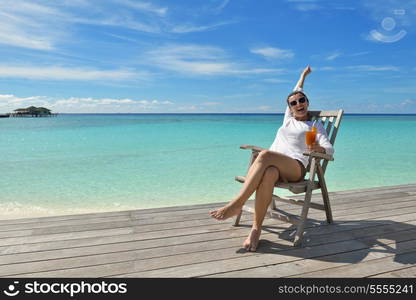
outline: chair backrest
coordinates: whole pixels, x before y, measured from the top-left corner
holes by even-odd
[[[326,130],[330,143],[334,146],[335,141],[339,128],[344,111],[341,108],[340,110],[330,111],[309,111],[310,116],[312,121],[316,120],[322,123],[323,126]],[[322,165],[324,174],[326,169],[328,162],[329,161],[323,160]]]

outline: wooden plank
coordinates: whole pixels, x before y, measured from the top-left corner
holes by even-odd
[[[328,123],[326,128],[326,132],[329,138],[330,134],[330,133],[332,126],[334,122],[334,117],[329,117]]]
[[[190,254],[160,257],[156,259],[137,260],[135,252],[131,252],[103,255],[98,255],[85,257],[64,259],[60,260],[55,260],[43,262],[36,262],[21,264],[15,264],[9,265],[4,268],[0,265],[0,274],[2,277],[7,276],[24,276],[28,269],[33,271],[26,276],[34,277],[42,276],[53,277],[58,276],[67,268],[72,270],[75,266],[79,266],[78,271],[78,275],[91,277],[102,276],[97,274],[86,273],[86,269],[83,265],[88,268],[92,265],[101,265],[106,262],[110,261],[114,263],[120,263],[130,261],[126,272],[131,272],[134,265],[133,271],[147,274],[146,270],[153,270],[151,272],[157,271],[158,277],[165,276],[164,270],[166,270],[166,266],[174,266],[178,264],[185,264],[184,268],[192,267],[196,262],[201,261],[213,260],[220,263],[226,263],[234,260],[228,258],[235,256],[235,249],[226,248],[217,250],[198,252]],[[255,257],[253,253],[249,253],[245,257]],[[290,245],[286,245],[286,249],[290,249]],[[111,269],[107,265],[104,269]],[[59,261],[59,269],[56,268]],[[98,268],[99,274],[102,274]],[[112,273],[111,276],[117,273]]]
[[[374,275],[369,276],[369,277],[380,278],[378,277],[385,278],[416,278],[416,266],[408,266],[401,269],[398,269],[394,271],[387,272],[381,273]]]
[[[182,238],[175,237],[166,239],[150,240],[134,240],[140,238],[140,235],[135,237],[132,235],[112,237],[102,238],[96,242],[89,239],[79,239],[72,242],[70,248],[65,249],[66,244],[59,241],[47,244],[43,244],[27,245],[23,245],[18,247],[3,247],[0,258],[0,264],[12,263],[26,260],[31,261],[36,260],[35,257],[41,257],[37,260],[56,258],[55,253],[59,255],[69,255],[70,252],[75,256],[82,254],[88,254],[101,253],[100,249],[110,252],[122,251],[136,249],[147,249],[149,248],[157,254],[157,247],[174,246],[181,244],[185,244],[203,242],[211,243],[214,248],[218,246],[219,241],[223,239],[225,240],[234,237],[243,237],[247,235],[247,229],[241,227],[237,230],[208,233],[203,236],[197,235],[193,235]],[[380,220],[382,221],[372,220],[359,223],[353,221],[351,226],[348,221],[342,223],[337,226],[329,226],[330,231],[325,230],[321,227],[308,227],[308,233],[309,239],[316,241],[317,237],[311,237],[314,233],[325,234],[325,240],[327,234],[331,234],[335,232],[347,231],[351,228],[361,230],[366,230],[366,227],[370,227],[389,225],[393,222],[408,222],[416,217],[415,213],[411,214],[401,215],[392,219],[393,221]],[[284,224],[287,226],[279,226],[278,231],[282,231],[290,225]],[[270,220],[266,220],[266,226],[270,224],[275,225]],[[261,238],[267,238],[268,235],[263,234]],[[54,252],[54,248],[60,250]],[[273,229],[271,234],[275,235]],[[48,254],[52,255],[50,258]],[[408,224],[403,225],[408,226]]]
[[[301,216],[300,214],[299,222],[297,222],[297,226],[295,235],[294,246],[298,246],[302,243],[304,230],[305,230],[306,221],[308,217],[309,207],[309,205],[311,201],[312,195],[312,191],[315,180],[316,168],[316,166],[319,162],[313,157],[312,156],[311,165],[311,166],[309,178],[309,183],[306,188],[305,199],[305,205],[302,206]]]
[[[336,268],[327,269],[319,271],[306,274],[302,274],[302,277],[314,277],[312,278],[323,277],[327,278],[336,277],[340,277],[340,273],[344,277],[366,277],[383,272],[390,272],[395,270],[399,270],[405,267],[416,263],[416,248],[412,248],[409,252],[402,253],[395,255],[390,255],[386,257],[381,258],[362,262],[352,265],[348,265]]]
[[[177,235],[179,230],[179,238],[181,239],[182,238],[186,239],[190,236],[197,236],[199,235],[198,230],[201,228],[197,228],[196,232],[194,231],[187,231],[187,229],[191,229],[193,226],[191,222],[189,223],[185,223],[186,228],[173,229],[168,236],[160,236],[158,235],[159,231],[168,231],[166,230],[158,230],[152,229],[152,231],[147,232],[150,233],[154,233],[154,235],[147,235],[144,240],[143,240],[143,236],[144,235],[139,232],[134,232],[134,234],[138,234],[142,240],[143,241],[145,241],[149,242],[148,246],[152,245],[149,243],[152,242],[156,240],[165,240],[165,238],[171,238],[171,242],[176,238],[177,240],[178,236]],[[366,214],[372,217],[389,216],[389,218],[392,218],[392,213],[397,215],[405,211],[408,212],[413,210],[409,207],[408,209],[394,209],[396,204],[401,204],[400,203],[404,198],[400,198],[399,202],[395,202],[390,204],[383,205],[379,208],[380,207],[374,207],[374,205],[370,205],[373,203],[365,203],[367,205],[368,212],[360,215],[362,219]],[[227,227],[223,225],[222,229],[214,229],[214,232],[210,231],[206,231],[202,233],[202,235],[211,234],[212,234],[212,238],[214,238],[216,233],[215,231],[222,232],[228,232],[231,230]],[[348,222],[354,220],[354,218],[346,218],[349,216],[344,214],[339,219],[342,223],[342,220],[346,220]],[[120,254],[120,252],[121,251],[116,250],[116,252],[113,252],[109,254],[110,256],[107,257],[110,261],[114,260],[114,256],[111,256],[111,255]],[[414,194],[410,194],[407,191],[406,195],[412,195],[410,196],[409,197],[409,204],[411,200],[415,198]],[[319,229],[325,229],[321,231],[324,232],[326,231],[324,230],[332,226],[320,226]],[[202,224],[198,227],[209,227],[212,225],[208,225]],[[98,259],[94,262],[97,264],[102,264],[102,260],[101,263],[100,263],[100,259],[96,258]],[[363,202],[352,201],[355,203],[361,205],[363,204]],[[347,210],[346,206],[349,205],[351,206],[351,203],[345,203],[343,204]],[[280,226],[279,227],[284,229],[288,227]],[[389,199],[384,199],[386,200],[388,204]],[[1,238],[0,242],[1,241],[6,240]],[[71,259],[76,259],[75,257],[71,257]],[[208,218],[205,219],[208,220],[213,221]],[[226,239],[222,242],[226,243]],[[103,267],[105,268],[108,266],[104,265]],[[410,193],[414,193],[411,190]],[[357,198],[355,199],[359,200],[361,199]],[[148,227],[149,230],[152,227]],[[208,247],[209,245],[210,244],[205,245]],[[164,252],[160,252],[161,255]],[[116,258],[116,262],[114,263],[118,263]],[[349,212],[351,213],[351,208]],[[69,240],[68,244],[71,242]],[[100,231],[102,230],[98,230],[96,231]],[[240,234],[242,233],[240,230]],[[121,253],[125,253],[122,251]],[[173,257],[169,257],[170,259]],[[394,201],[393,198],[392,201]],[[357,219],[360,220],[360,218]],[[184,226],[184,224],[181,225]],[[35,237],[37,237],[36,234]],[[381,209],[383,210],[378,210]],[[201,221],[203,220],[198,220]],[[184,229],[186,230],[181,230]],[[97,270],[99,269],[94,269]]]
[[[333,192],[340,195],[342,194],[346,195],[347,194],[360,194],[363,192],[370,192],[386,191],[401,190],[403,191],[408,189],[415,190],[416,188],[416,184],[412,183],[407,184],[395,185],[388,186],[370,187],[357,189],[351,190],[345,190]]]
[[[247,227],[240,227],[231,229],[227,228],[226,230],[209,232],[202,235],[200,234],[192,234],[181,237],[175,236],[159,239],[142,239],[141,234],[125,234],[121,235],[86,238],[80,238],[72,240],[63,240],[51,241],[27,244],[1,247],[0,253],[8,255],[15,255],[18,253],[43,253],[49,250],[54,250],[71,249],[73,248],[77,251],[85,251],[82,249],[75,249],[76,248],[83,248],[97,246],[103,246],[109,249],[115,249],[117,246],[122,247],[127,243],[136,243],[138,249],[153,249],[158,247],[173,246],[183,244],[189,244],[205,240],[212,241],[229,238],[235,236],[243,236],[247,235]]]
[[[414,227],[413,229],[400,232],[383,234],[378,237],[377,236],[369,237],[367,243],[373,247],[369,251],[363,250],[356,253],[352,252],[341,253],[336,255],[331,256],[321,257],[314,261],[308,260],[304,260],[297,263],[295,268],[292,263],[281,267],[280,270],[284,270],[282,276],[307,277],[313,277],[318,275],[312,272],[315,271],[322,271],[323,269],[327,270],[341,266],[356,264],[361,262],[388,256],[393,256],[407,251],[410,249],[416,250],[415,232]],[[339,274],[343,274],[341,271]]]
[[[29,243],[47,242],[51,241],[81,239],[86,237],[91,238],[95,237],[125,234],[129,235],[138,233],[134,227],[127,227],[125,228],[115,229],[93,230],[82,232],[73,232],[58,234],[52,234],[33,236],[28,241],[26,237],[8,238],[4,238],[0,240],[1,241],[0,245],[15,245]],[[141,239],[165,238],[169,236],[181,236],[191,234],[201,234],[214,231],[228,230],[229,226],[228,221],[221,223],[216,223],[216,221],[208,218],[206,222],[213,222],[213,223],[198,227],[182,228],[153,232],[146,232],[140,235]],[[337,221],[348,218],[351,213],[356,219],[365,218],[375,218],[379,216],[393,215],[395,213],[400,214],[401,211],[411,212],[406,207],[402,208],[403,205],[398,202],[391,204],[394,205],[400,206],[399,210],[383,211],[384,206],[380,208],[374,205],[375,206],[365,209],[371,211],[371,214],[366,213],[356,214],[351,207],[344,212],[340,211],[335,212],[335,217],[339,214],[342,218],[336,217]],[[374,212],[378,209],[379,213]],[[309,215],[312,217],[314,212]],[[72,242],[68,242],[69,245]]]
[[[61,217],[49,217],[34,219],[17,219],[20,221],[26,221],[17,223],[19,225],[27,224],[28,227],[45,223],[46,224],[56,222],[64,221],[65,222],[71,222],[71,219],[75,223],[85,220],[97,218],[98,219],[106,219],[108,215],[107,213],[96,213],[98,214],[75,215],[76,219],[71,218],[67,219],[67,216]],[[221,206],[226,203],[212,203],[209,205],[196,205],[197,209],[202,209],[203,207],[212,208]],[[332,201],[337,201],[337,194],[343,195],[347,195],[344,193],[335,192],[337,193],[330,193],[331,197],[333,197]],[[136,216],[135,211],[132,211],[128,214],[122,214],[119,216],[128,216],[133,219]],[[160,215],[169,215],[170,212],[163,212],[166,210],[162,210],[154,212]],[[178,213],[186,213],[186,209],[185,211],[177,210],[171,213],[173,214]],[[154,214],[149,214],[148,217],[150,218],[154,217]],[[0,225],[0,228],[5,228],[4,226]],[[115,217],[119,217],[118,213]],[[320,194],[315,194],[319,197]],[[0,220],[0,224],[4,224],[1,222]],[[295,198],[299,196],[294,196]],[[60,218],[64,218],[63,220]]]
[[[133,213],[129,216],[122,216],[106,217],[106,216],[94,218],[88,218],[87,216],[81,219],[44,222],[28,223],[21,223],[9,225],[0,225],[0,231],[17,230],[40,228],[53,226],[66,225],[74,225],[105,222],[117,220],[127,220],[144,219],[149,220],[150,224],[154,219],[155,223],[162,223],[166,221],[166,217],[175,221],[183,216],[192,215],[199,213],[202,214],[209,210],[204,207],[192,210],[169,212],[157,212],[147,215],[136,215]],[[379,195],[395,197],[408,196],[407,192],[385,192],[387,193],[378,194],[367,197],[367,201],[380,198]],[[342,202],[346,199],[352,200],[352,198],[344,195],[339,196],[335,195],[330,198],[332,203]],[[316,199],[321,200],[321,194],[314,194],[312,199]],[[219,205],[213,204],[212,209],[221,206]],[[295,195],[293,199],[297,198]],[[185,220],[188,217],[184,217]]]
[[[219,207],[225,204],[223,201],[219,203],[214,203],[193,205],[187,206],[148,209],[125,211],[115,212],[97,213],[87,214],[65,215],[48,217],[28,218],[5,220],[0,220],[0,225],[19,224],[29,223],[36,224],[43,222],[65,221],[70,220],[80,220],[94,218],[104,218],[114,216],[132,216],[136,214],[150,214],[154,212],[160,213],[161,212],[170,212],[183,211],[189,209],[201,208],[205,207],[210,208]],[[388,192],[400,191],[407,192],[416,192],[416,184],[406,184],[402,185],[368,188],[353,190],[330,192],[331,201],[336,200],[337,196],[356,195],[360,194],[364,192],[367,194],[382,194]],[[301,196],[293,196],[295,198]]]
[[[298,216],[292,214],[288,214],[288,213],[276,208],[275,210],[270,211],[270,216],[273,218],[296,225],[298,225],[300,221]]]
[[[323,169],[319,163],[317,166],[317,173],[321,187],[322,192],[322,196],[324,204],[324,208],[326,215],[327,220],[328,224],[333,222],[332,211],[328,194],[328,191],[326,186],[326,182],[324,177],[324,173]]]
[[[231,259],[190,264],[167,268],[162,268],[149,271],[139,272],[128,274],[124,274],[121,276],[132,277],[200,277],[208,275],[215,275],[230,271],[245,270],[247,275],[253,267],[257,267],[263,265],[275,265],[284,262],[306,259],[320,258],[324,256],[364,249],[368,249],[366,243],[358,239],[353,240],[302,248],[293,248],[289,250],[279,251],[277,256],[275,251],[272,253],[267,252],[257,255],[249,255],[245,254],[240,257]],[[413,249],[416,247],[416,240],[411,241]],[[354,265],[349,264],[348,267],[354,270]],[[323,270],[321,275],[325,276],[325,270]],[[342,272],[333,272],[339,274],[345,274]],[[413,238],[415,233],[412,232]],[[391,243],[395,243],[393,240]]]
[[[273,265],[261,266],[248,270],[243,270],[218,274],[214,274],[206,277],[245,277],[245,273],[250,272],[250,277],[313,277],[314,272],[324,272],[328,269],[334,269],[340,266],[351,265],[379,258],[393,256],[410,251],[416,250],[416,241],[414,238],[415,229],[402,232],[394,232],[388,235],[378,240],[391,248],[391,251],[384,251],[385,247],[376,244],[372,241],[369,243],[370,247],[368,248],[334,254],[332,255],[317,257],[313,259],[302,259]],[[407,239],[412,238],[411,241]],[[304,275],[311,274],[311,276]]]
[[[187,245],[198,245],[198,242],[205,242],[211,244],[214,250],[220,242],[237,236],[241,244],[240,238],[247,235],[246,227],[241,230],[231,230],[220,232],[214,232],[202,235],[192,235],[181,238],[173,237],[164,239],[135,241],[128,243],[117,240],[124,236],[110,237],[97,239],[79,239],[71,242],[71,244],[66,245],[64,241],[60,241],[45,243],[40,243],[35,245],[23,245],[8,247],[4,250],[9,250],[10,255],[3,255],[0,260],[4,263],[17,262],[22,257],[14,253],[19,253],[28,254],[27,259],[34,262],[36,256],[42,260],[50,258],[57,258],[56,255],[68,255],[72,252],[72,256],[83,254],[93,254],[89,249],[94,252],[94,247],[84,247],[95,243],[99,245],[107,242],[109,245],[102,245],[106,251],[120,251],[133,249],[143,249],[151,252],[153,256],[157,256],[159,252],[164,250],[159,248],[168,247],[168,249],[175,249],[179,250],[178,246],[187,248]],[[375,227],[389,224],[393,221],[379,220],[381,221],[373,220],[373,222],[361,223],[354,223],[354,229],[360,230],[364,227]],[[348,224],[342,224],[339,226],[330,226],[331,231],[321,231],[322,227],[310,229],[309,234],[316,232],[320,233],[324,232],[325,234],[337,231],[343,231],[348,230]],[[405,222],[416,217],[414,213],[391,218],[396,222]],[[32,253],[25,251],[24,246],[29,247],[25,250],[40,251]],[[319,242],[318,237],[313,237],[312,242]],[[60,251],[47,251],[49,248],[62,250]],[[267,238],[267,233],[262,235],[262,238]],[[274,238],[275,234],[273,231],[271,238]],[[65,249],[68,245],[69,249]]]
[[[302,206],[305,204],[305,201],[288,198],[281,197],[273,195],[273,201],[277,201],[295,205]],[[322,204],[316,203],[310,203],[310,208],[321,210],[325,210],[324,206]]]
[[[366,246],[357,241],[348,241],[334,244],[330,247],[324,245],[308,248],[293,248],[289,250],[279,251],[279,256],[274,253],[264,253],[255,255],[248,253],[241,254],[239,257],[224,259],[225,251],[210,254],[218,255],[221,261],[212,256],[211,261],[197,262],[192,262],[195,260],[197,261],[198,257],[182,257],[185,261],[186,265],[176,266],[166,268],[162,268],[162,264],[159,268],[148,271],[137,271],[133,273],[121,274],[120,277],[200,277],[215,274],[219,274],[225,272],[250,269],[260,265],[281,263],[285,261],[298,259],[296,257],[304,257],[311,258],[325,254],[332,253],[337,253],[345,249],[359,249]]]
[[[0,256],[0,264],[5,264],[40,261],[54,259],[99,254],[130,251],[134,249],[140,259],[157,258],[157,257],[170,256],[176,254],[183,254],[224,248],[237,247],[241,245],[243,236],[247,235],[246,231],[242,231],[234,235],[230,234],[225,238],[213,240],[196,242],[185,244],[160,246],[156,247],[148,247],[155,246],[150,244],[144,247],[142,241],[137,241],[126,243],[119,243],[108,245],[102,245],[87,247],[83,247],[37,252],[7,255]],[[309,234],[310,242],[306,245],[309,246],[329,242],[352,239],[360,235],[362,236],[383,233],[384,235],[394,230],[408,230],[415,227],[416,222],[415,220],[406,224],[366,224],[370,227],[356,226],[339,226],[335,232],[339,233],[328,238],[327,234],[321,234],[318,228],[313,228]],[[261,239],[279,240],[275,233],[270,233],[264,232]]]
[[[135,262],[135,269],[142,271],[148,268],[157,268],[161,266],[165,267],[170,264],[178,264],[193,263],[201,259],[206,260],[231,259],[236,256],[235,247],[210,251],[196,251],[190,254],[179,255],[162,257],[151,260],[147,259],[144,261],[136,261],[141,257],[136,253],[138,251],[118,253],[106,255],[98,255],[75,258],[71,258],[67,260],[40,262],[35,262],[27,264],[15,264],[11,265],[12,269],[6,268],[6,272],[19,272],[28,270],[32,270],[35,268],[40,268],[44,270],[50,268],[56,268],[57,264],[61,268],[68,266],[72,268],[78,264],[96,264],[105,262],[107,260],[118,263],[120,259],[129,259]],[[289,246],[291,242],[283,240],[278,244],[283,244],[283,250],[297,250]],[[5,272],[4,268],[0,268],[0,275],[2,276],[6,275],[1,272]],[[366,231],[358,230],[356,234],[361,234]],[[42,274],[38,274],[30,273],[34,276],[43,276]],[[54,274],[49,272],[44,276],[50,276]],[[79,274],[85,274],[84,270]],[[13,275],[20,275],[20,272]],[[413,237],[416,232],[412,232]],[[325,247],[328,248],[327,242]],[[336,239],[337,235],[333,235]],[[309,250],[312,247],[308,246]],[[92,274],[87,275],[91,276]]]
[[[31,262],[68,257],[89,255],[98,253],[102,254],[106,253],[110,253],[110,251],[123,252],[134,249],[139,259],[144,259],[155,258],[177,254],[191,253],[224,248],[237,247],[242,243],[241,237],[231,237],[231,234],[228,239],[218,240],[214,242],[210,241],[202,241],[198,243],[194,243],[154,248],[140,249],[134,247],[140,247],[140,242],[130,243],[125,243],[107,246],[86,247],[75,249],[63,249],[59,251],[47,251],[16,255],[2,256],[0,260],[2,264],[7,263],[7,264],[14,263]],[[367,227],[363,229],[357,227],[352,229],[345,226],[338,227],[340,230],[338,235],[333,235],[328,240],[326,235],[320,234],[319,229],[315,231],[316,235],[311,238],[311,242],[308,246],[324,243],[331,241],[338,241],[344,239],[348,239],[355,238],[359,235],[363,236],[374,234],[376,231],[385,233],[395,230],[406,230],[410,227],[414,227],[416,221],[406,224],[392,224],[372,226],[372,228]],[[279,238],[273,233],[265,233],[261,238],[269,238],[273,240]],[[123,256],[122,252],[119,256]],[[245,231],[243,234],[247,234]]]
[[[336,120],[333,126],[334,126],[333,129],[332,134],[330,138],[330,142],[333,146],[340,126],[343,114],[343,110],[339,110],[337,113],[336,118]]]
[[[312,116],[319,116],[320,118],[325,117],[337,116],[339,112],[338,110],[331,110],[333,111],[328,110],[325,110],[321,111],[309,111]]]
[[[69,224],[66,226],[59,226],[54,222],[48,226],[48,223],[42,223],[37,227],[24,230],[26,224],[7,225],[7,228],[12,231],[8,232],[4,231],[0,231],[0,237],[15,236],[26,236],[30,235],[43,234],[49,230],[50,233],[65,232],[65,230],[69,231],[88,230],[107,228],[125,227],[139,225],[149,225],[148,227],[142,226],[144,229],[149,230],[151,224],[157,224],[166,223],[166,217],[169,217],[169,213],[163,212],[159,214],[154,213],[152,218],[141,219],[132,217],[127,219],[126,221],[114,222],[114,219],[109,222],[105,219],[99,219],[100,222],[84,223],[78,224],[71,221],[62,224]],[[186,211],[185,215],[176,216],[175,214],[169,219],[169,223],[175,223],[179,220],[188,220],[209,219],[208,210],[202,209],[195,210]],[[416,199],[416,196],[408,196],[392,202],[397,203],[406,200]],[[396,196],[404,194],[393,194]],[[344,206],[340,205],[337,207],[340,208]],[[364,203],[362,205],[368,205],[370,204]],[[290,209],[287,205],[285,208]],[[379,197],[374,199],[380,199]],[[343,205],[345,206],[345,201]]]
[[[72,220],[76,220],[85,218],[98,217],[116,216],[135,215],[141,215],[163,212],[179,212],[188,210],[192,210],[196,208],[204,208],[202,207],[211,208],[216,207],[217,205],[221,206],[226,204],[226,202],[220,202],[216,203],[199,204],[191,205],[175,206],[155,208],[143,209],[109,212],[103,212],[84,214],[63,215],[55,216],[51,216],[32,218],[8,219],[4,220],[0,220],[0,225],[5,225],[23,223],[27,223],[48,222],[53,221]]]
[[[55,275],[57,274],[53,273],[49,273],[51,272],[44,274],[46,277],[46,275],[49,276],[54,274]],[[38,274],[35,276],[39,276],[39,275],[43,276],[42,274]],[[62,273],[62,274],[65,274],[63,273],[62,272],[63,272],[64,271],[57,271]],[[109,268],[107,267],[106,267],[107,269]],[[84,269],[83,273],[85,271]],[[91,276],[91,274],[88,275]],[[79,272],[78,275],[80,274]],[[89,267],[88,268],[89,270]]]
[[[89,236],[95,232],[99,235],[103,234],[107,235],[109,231],[120,229],[125,231],[125,233],[133,233],[143,232],[145,236],[152,235],[153,230],[158,237],[158,233],[164,234],[168,234],[176,229],[188,229],[187,232],[192,232],[193,229],[200,229],[204,232],[202,228],[207,225],[213,226],[213,230],[220,228],[226,229],[223,224],[227,224],[232,220],[228,220],[222,223],[216,223],[216,221],[206,216],[206,219],[200,220],[192,220],[188,221],[163,224],[142,225],[138,226],[133,222],[107,223],[93,224],[87,227],[83,226],[70,226],[56,227],[37,229],[33,231],[24,231],[20,234],[24,236],[12,237],[5,237],[15,232],[0,232],[0,234],[4,237],[0,239],[0,245],[12,245],[11,242],[14,244],[29,242],[27,237],[31,235],[30,242],[43,241],[58,239],[73,239],[78,233],[80,236],[85,232]],[[409,202],[396,202],[383,205],[383,207],[371,206],[360,209],[362,213],[380,211],[390,208],[413,207],[413,201],[414,196],[409,196]],[[207,228],[209,231],[211,228]]]

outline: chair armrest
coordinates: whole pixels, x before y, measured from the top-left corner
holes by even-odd
[[[334,159],[332,155],[316,152],[304,152],[303,155],[307,156],[316,157],[314,158],[324,159],[329,161],[333,161]]]
[[[266,149],[258,146],[248,145],[242,145],[241,144],[240,149],[246,149],[246,150],[250,149],[254,152],[261,152],[263,150],[268,150]]]

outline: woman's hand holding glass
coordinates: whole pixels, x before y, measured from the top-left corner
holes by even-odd
[[[316,144],[315,142],[311,148],[310,147],[311,151],[310,149],[311,152],[326,153],[326,152],[325,148],[321,147],[316,141]]]
[[[316,142],[317,129],[314,125],[313,127],[311,127],[309,131],[306,132],[305,139],[306,144],[308,147],[308,151],[313,152],[326,153],[325,148],[321,147],[317,141]]]

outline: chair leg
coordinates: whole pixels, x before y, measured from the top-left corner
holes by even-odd
[[[235,221],[233,226],[238,226],[240,221],[240,219],[242,215],[242,210],[236,217]]]
[[[299,223],[297,226],[296,234],[295,235],[294,246],[301,246],[304,230],[304,229],[310,205],[314,181],[316,170],[316,165],[320,163],[313,159],[311,161],[310,174],[309,181],[305,195],[304,205],[303,205]]]
[[[275,200],[272,198],[270,205],[270,209],[273,210],[275,210],[277,208],[276,205]],[[275,196],[277,195],[273,195],[271,196]]]
[[[253,150],[252,151],[248,165],[248,170],[249,170],[251,166],[257,157],[258,156],[258,152]],[[236,216],[236,217],[235,221],[233,225],[234,226],[238,226],[240,221],[243,210]]]
[[[322,168],[320,164],[318,164],[317,167],[317,173],[321,188],[322,195],[325,209],[327,221],[328,225],[329,224],[333,223],[332,210],[330,204],[328,192],[325,181]]]
[[[303,206],[302,211],[299,222],[297,226],[296,234],[295,235],[294,246],[299,246],[301,245],[306,221],[312,194],[312,188],[308,194],[308,191],[305,197],[305,202]]]

